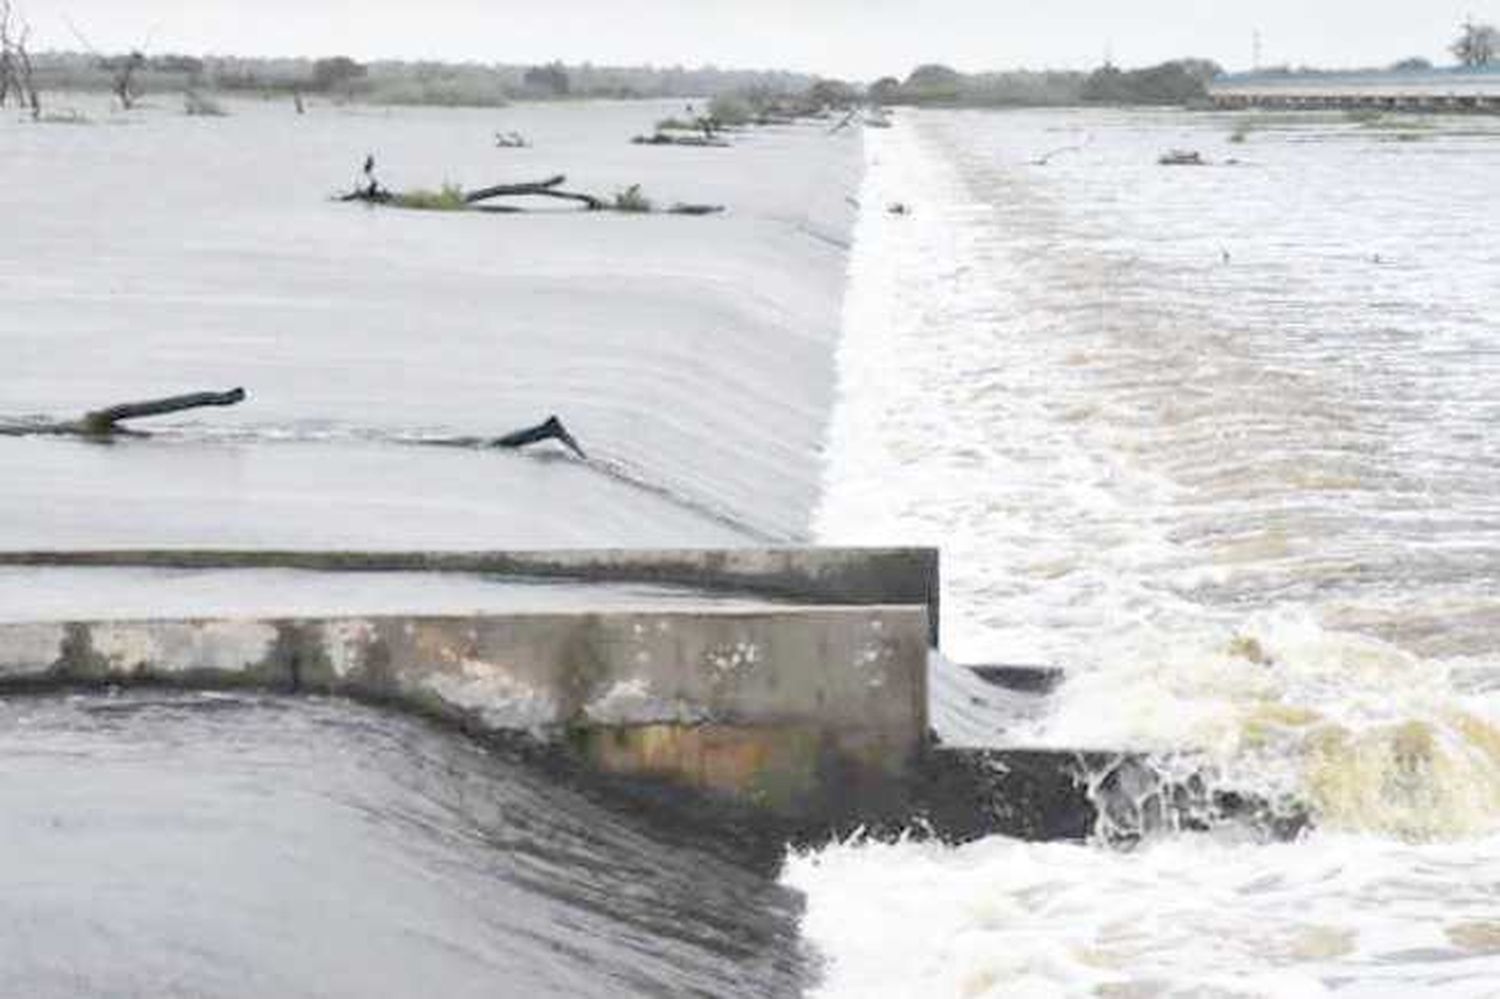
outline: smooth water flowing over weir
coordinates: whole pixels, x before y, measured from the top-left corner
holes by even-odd
[[[434,988],[451,995],[617,996],[624,994],[795,994],[803,975],[795,937],[796,896],[702,845],[601,807],[514,761],[428,724],[341,701],[237,694],[130,693],[9,699],[0,708],[0,819],[9,888],[0,899],[0,955],[9,991],[19,995],[418,995]]]
[[[746,132],[732,149],[653,149],[628,142],[681,103],[587,101],[491,108],[374,108],[308,99],[304,116],[279,101],[224,100],[225,118],[181,114],[171,96],[125,113],[90,95],[57,95],[55,108],[79,103],[77,125],[0,118],[0,212],[6,220],[0,424],[65,420],[117,402],[244,385],[243,406],[148,421],[149,440],[0,435],[0,550],[349,551],[734,546],[805,539],[828,405],[859,133],[789,125]],[[417,564],[333,580],[274,563],[240,574],[232,561],[201,572],[166,564],[0,571],[1,671],[13,685],[0,705],[6,939],[0,951],[9,989],[23,995],[372,995],[795,995],[805,977],[793,916],[799,902],[735,841],[609,808],[448,731],[344,702],[143,694],[25,695],[15,687],[191,682],[217,665],[230,678],[302,690],[315,659],[292,618],[337,614],[568,617],[553,636],[587,632],[599,617],[668,603],[735,628],[728,600],[668,597],[654,578],[580,595],[565,583],[513,587]],[[388,186],[485,185],[565,173],[579,189],[726,205],[712,218],[544,210],[511,216],[375,210],[333,201],[372,152]],[[490,438],[558,414],[589,454],[413,446],[430,438]],[[481,703],[534,648],[476,666],[463,652],[448,645],[437,686]],[[593,747],[620,765],[654,765],[663,727]],[[655,706],[646,683],[626,678],[598,707]],[[721,743],[670,728],[669,747],[716,758]],[[528,149],[497,151],[496,128],[526,133]],[[616,648],[647,634],[646,622],[631,621]],[[912,662],[921,664],[922,626],[913,617]],[[390,672],[378,656],[363,662],[372,681]]]
[[[1500,258],[1463,220],[1488,198],[1500,154],[1493,122],[1425,119],[1415,142],[1390,127],[1333,117],[1254,118],[1245,144],[1225,142],[1238,120],[1227,116],[1105,112],[913,113],[866,142],[870,170],[861,197],[819,540],[853,544],[897,537],[944,547],[944,651],[955,661],[1047,663],[1068,675],[1040,712],[997,714],[988,735],[966,676],[934,668],[934,724],[949,741],[1140,750],[1211,775],[1219,787],[1307,805],[1316,830],[1293,844],[1255,845],[1236,832],[1158,837],[1128,856],[1079,846],[1029,846],[996,837],[964,847],[854,844],[794,858],[787,879],[810,893],[805,930],[832,958],[822,995],[1145,995],[1488,994],[1499,950],[1500,780],[1500,470],[1484,429],[1495,422],[1500,350],[1493,324]],[[1213,167],[1161,168],[1157,155],[1169,147],[1201,148]],[[881,936],[889,927],[923,926],[921,941]]]

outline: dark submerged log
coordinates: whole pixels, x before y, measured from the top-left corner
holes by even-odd
[[[106,429],[123,420],[166,414],[193,408],[234,405],[246,399],[246,392],[241,386],[224,392],[203,391],[137,402],[119,404],[85,414],[83,421],[88,427]]]
[[[670,214],[700,216],[720,213],[725,210],[724,205],[687,203],[676,203],[666,210]]]
[[[0,435],[16,436],[33,435],[74,435],[94,437],[107,437],[117,435],[131,435],[146,436],[143,432],[119,426],[122,421],[171,413],[201,407],[234,405],[246,399],[245,389],[237,387],[223,392],[205,391],[134,402],[122,403],[85,413],[79,420],[10,424],[0,424]]]
[[[554,190],[566,182],[566,176],[559,174],[541,181],[496,185],[465,193],[463,200],[467,203],[474,203],[496,197],[536,194]]]
[[[505,448],[518,448],[529,444],[551,439],[557,440],[569,448],[580,458],[586,457],[580,446],[555,415],[551,415],[544,422],[535,426],[518,430],[492,441],[491,446]]]
[[[567,430],[556,415],[550,415],[544,422],[517,430],[497,438],[488,438],[471,436],[423,439],[416,442],[436,446],[516,449],[546,440],[557,440],[568,448],[581,459],[586,459],[586,454],[576,440]]]
[[[632,138],[632,143],[640,145],[704,147],[719,148],[728,148],[732,143],[714,137],[700,136],[676,136],[660,132],[650,136],[638,135]]]

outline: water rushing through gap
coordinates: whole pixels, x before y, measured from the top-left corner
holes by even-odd
[[[1011,741],[1189,751],[1229,786],[1308,802],[1319,830],[1298,843],[1268,846],[1222,837],[1168,836],[1132,854],[991,840],[965,847],[846,845],[791,860],[786,879],[810,894],[805,930],[832,960],[821,995],[1500,995],[1500,460],[1490,432],[1500,419],[1500,249],[1473,221],[1492,204],[1500,161],[1500,124],[1477,118],[1362,123],[1339,117],[1255,117],[1246,143],[1226,142],[1237,120],[1213,114],[957,113],[907,114],[895,129],[866,137],[870,168],[862,198],[819,538],[832,542],[927,541],[944,547],[944,649],[958,661],[1049,662],[1071,670],[1051,709]],[[1155,158],[1170,147],[1200,148],[1215,166],[1161,168]]]

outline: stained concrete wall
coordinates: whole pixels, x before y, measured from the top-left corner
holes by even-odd
[[[565,747],[604,772],[656,778],[799,819],[855,813],[906,781],[921,751],[927,728],[926,658],[928,623],[921,605],[611,613],[113,621],[0,624],[0,686],[152,681],[197,686],[254,686],[337,693],[395,702],[488,731],[520,731]]]

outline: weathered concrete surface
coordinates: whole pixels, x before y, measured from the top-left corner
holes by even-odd
[[[0,567],[0,622],[214,618],[257,618],[445,614],[493,614],[667,610],[764,609],[778,602],[771,597],[729,591],[711,592],[636,582],[593,583],[561,578],[544,579],[465,573],[315,571],[298,569],[182,569],[131,567]]]
[[[19,685],[153,682],[199,686],[254,686],[342,694],[400,704],[485,732],[522,732],[573,750],[606,773],[648,777],[722,796],[784,817],[813,818],[856,810],[906,780],[927,734],[926,617],[922,606],[858,608],[795,607],[746,611],[123,621],[0,624],[0,684]]]
[[[865,605],[921,604],[927,608],[930,641],[937,644],[940,585],[938,550],[930,548],[785,548],[523,550],[463,552],[419,551],[279,551],[223,549],[176,549],[0,552],[0,566],[137,567],[188,569],[296,569],[345,572],[438,572],[567,579],[598,582],[637,582],[690,587],[708,591],[739,591],[816,604]]]

